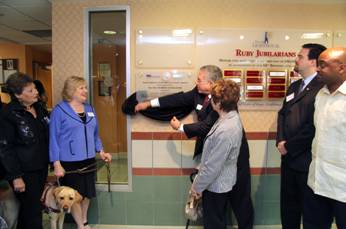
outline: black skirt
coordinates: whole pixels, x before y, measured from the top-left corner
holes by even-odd
[[[87,167],[86,171],[87,170],[93,170],[86,173],[77,173],[65,174],[65,176],[61,178],[60,179],[60,184],[66,186],[73,188],[79,192],[82,196],[90,199],[96,196],[96,188],[95,184],[96,178],[96,162],[95,158],[90,158],[92,159],[88,159],[81,161],[67,162],[61,161],[61,164],[63,168],[64,168],[66,172],[70,171],[74,171]]]

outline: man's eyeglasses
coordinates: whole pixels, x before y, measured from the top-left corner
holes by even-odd
[[[198,84],[202,84],[210,82],[207,80],[201,80],[197,79],[196,82]]]

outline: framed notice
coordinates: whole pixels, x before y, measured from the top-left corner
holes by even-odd
[[[101,96],[110,96],[111,94],[112,87],[108,87],[107,84],[106,86],[104,81],[98,81],[98,91],[99,91],[98,95]]]
[[[0,62],[0,84],[1,84],[5,83],[8,77],[12,74],[18,72],[18,59],[1,59]]]
[[[99,78],[100,78],[104,79],[112,77],[111,76],[111,67],[110,63],[100,63],[98,64],[98,68]]]

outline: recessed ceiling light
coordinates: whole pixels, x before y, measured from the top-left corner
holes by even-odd
[[[303,39],[319,39],[323,37],[324,33],[303,33],[301,37]]]
[[[186,37],[190,35],[191,33],[192,35],[192,29],[176,29],[172,31],[172,35],[176,37]]]
[[[105,29],[104,34],[111,35],[113,35],[117,33],[118,32],[110,30],[106,30]]]

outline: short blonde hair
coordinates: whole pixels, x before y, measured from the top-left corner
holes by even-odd
[[[70,76],[65,80],[64,85],[62,92],[62,96],[63,100],[70,102],[72,99],[73,95],[78,87],[86,84],[86,82],[84,78],[77,76]]]

